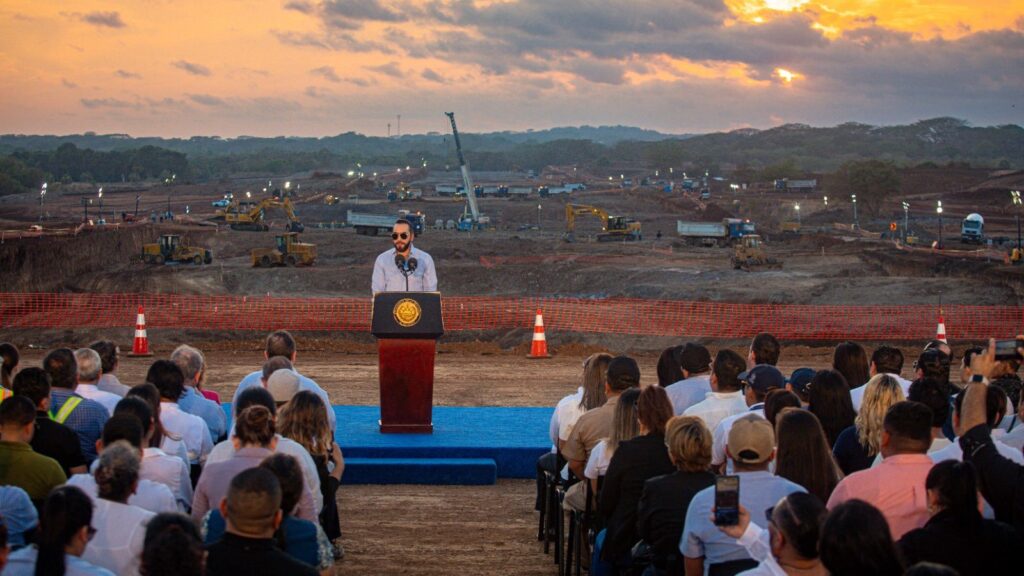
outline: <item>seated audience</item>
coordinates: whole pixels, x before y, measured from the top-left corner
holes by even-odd
[[[637,417],[636,402],[640,395],[640,388],[629,388],[621,394],[615,408],[612,433],[610,437],[602,439],[594,447],[589,456],[584,472],[584,476],[590,484],[592,494],[597,495],[598,479],[606,474],[609,463],[618,447],[623,441],[632,439],[640,433],[639,421]],[[579,511],[585,510],[586,482],[579,482],[569,487],[566,492],[563,503],[566,510],[573,509]]]
[[[203,574],[204,570],[205,553],[202,540],[196,527],[189,517],[179,513],[162,513],[153,517],[147,526],[144,540],[140,571],[143,576],[195,576]]]
[[[189,455],[181,436],[167,430],[163,426],[160,416],[161,397],[160,393],[152,383],[149,382],[132,387],[125,397],[133,397],[143,400],[150,408],[153,414],[154,428],[153,436],[149,442],[149,446],[161,449],[166,454],[180,458],[191,471]]]
[[[788,390],[777,390],[771,391],[766,395],[764,405],[764,413],[765,419],[769,421],[773,427],[776,425],[778,416],[785,408],[802,408],[801,402],[798,396],[794,393]]]
[[[818,371],[807,367],[794,370],[787,382],[786,389],[797,395],[800,400],[801,406],[806,408],[809,402],[809,385]]]
[[[3,576],[114,576],[114,572],[90,562],[83,558],[97,530],[93,528],[93,501],[77,488],[65,486],[54,489],[46,499],[39,528],[38,537],[34,545],[24,547],[10,554],[7,564],[3,571]]]
[[[898,381],[889,374],[876,374],[863,386],[862,405],[856,415],[853,426],[848,427],[840,433],[832,449],[837,464],[845,475],[870,468],[879,452],[885,414],[892,405],[905,400],[904,394]]]
[[[915,402],[905,401],[892,405],[884,419],[880,450],[884,460],[877,466],[854,473],[841,480],[828,501],[830,511],[846,501],[857,499],[865,501],[881,511],[888,523],[890,533],[899,538],[911,530],[922,527],[928,519],[928,503],[922,488],[933,463],[926,453],[931,443],[931,412],[925,405]]]
[[[681,415],[690,407],[704,400],[711,391],[710,382],[710,373],[711,357],[707,348],[700,344],[694,343],[688,343],[683,346],[680,355],[680,361],[683,379],[666,387],[675,415]]]
[[[830,576],[899,576],[903,574],[903,562],[890,533],[890,524],[879,510],[863,500],[853,499],[832,507],[822,527],[819,548],[821,560]]]
[[[122,384],[118,378],[114,373],[119,366],[120,350],[116,344],[109,340],[98,340],[89,344],[89,348],[97,352],[100,357],[101,363],[101,375],[98,384],[99,390],[115,394],[123,398],[131,387]]]
[[[51,377],[51,397],[49,411],[53,420],[70,428],[77,434],[81,450],[88,466],[98,457],[95,446],[102,433],[103,426],[109,417],[109,411],[95,401],[82,397],[74,392],[78,382],[78,368],[74,353],[69,348],[61,348],[49,352],[43,359],[42,367]]]
[[[822,370],[817,372],[809,385],[810,390],[808,410],[817,416],[826,434],[829,445],[833,447],[841,432],[854,424],[856,413],[853,408],[848,387],[844,376],[839,372],[832,370]]]
[[[115,409],[114,416],[123,415],[131,415],[137,418],[142,425],[142,461],[140,471],[140,481],[147,481],[165,485],[172,493],[177,503],[179,511],[186,511],[190,509],[193,496],[193,488],[191,484],[189,467],[180,457],[169,455],[159,448],[151,445],[157,422],[148,404],[140,398],[129,396],[119,402]]]
[[[759,564],[756,568],[742,572],[741,576],[772,576],[776,575],[797,576],[827,576],[827,572],[821,562],[818,551],[818,543],[822,526],[828,512],[821,500],[812,494],[798,492],[787,495],[775,505],[765,511],[768,530],[766,531],[753,522],[747,509],[740,505],[739,524],[732,526],[719,526],[720,531],[736,539]]]
[[[933,439],[928,453],[933,453],[949,446],[952,442],[943,434],[943,429],[950,417],[951,413],[950,399],[946,389],[935,380],[925,379],[918,379],[911,384],[908,400],[919,402],[929,407],[932,412],[932,433]]]
[[[656,371],[658,379],[658,385],[664,388],[684,378],[681,365],[681,356],[683,345],[668,347],[660,354],[656,367]]]
[[[1007,404],[1006,396],[1003,390],[990,385],[986,390],[986,422],[992,430],[991,435],[995,447],[1000,455],[1018,464],[1024,465],[1024,453],[1005,444],[1001,440],[1005,432],[997,428],[998,423],[1002,420]],[[954,441],[943,449],[930,453],[931,460],[936,463],[946,460],[955,460],[959,461],[963,459],[963,452],[959,442]],[[965,392],[961,391],[955,396],[953,416],[953,428],[958,437],[965,433],[961,416]]]
[[[115,394],[99,390],[98,383],[102,374],[100,357],[98,353],[90,348],[82,348],[75,351],[78,374],[78,382],[74,393],[97,402],[107,410],[108,414],[112,413],[115,406],[120,397]]]
[[[872,352],[869,368],[869,374],[872,379],[879,375],[887,375],[895,379],[901,387],[904,399],[908,396],[911,382],[901,377],[904,360],[903,353],[897,348],[882,344]],[[851,398],[854,409],[859,413],[867,387],[863,386],[851,389]]]
[[[0,485],[16,486],[24,490],[38,508],[49,493],[54,487],[64,484],[66,477],[59,463],[52,458],[36,453],[30,445],[35,429],[35,406],[28,398],[21,396],[12,396],[0,404]]]
[[[0,344],[0,402],[11,396],[13,380],[18,371],[18,366],[20,359],[20,355],[17,347],[7,341]]]
[[[713,439],[712,466],[720,470],[725,469],[725,447],[729,431],[734,421],[747,414],[754,414],[764,417],[764,402],[768,393],[774,390],[783,390],[785,386],[785,377],[775,366],[764,364],[755,366],[738,377],[743,385],[745,402],[747,407],[746,411],[723,418],[713,430]]]
[[[17,549],[35,540],[35,536],[39,521],[39,513],[26,492],[19,487],[0,485],[0,523],[7,528],[7,542],[12,548]]]
[[[298,560],[278,548],[274,535],[283,520],[281,505],[282,493],[280,485],[274,474],[265,468],[257,467],[241,471],[231,479],[226,496],[220,501],[219,510],[226,523],[224,536],[216,543],[209,546],[206,564],[206,576],[236,576],[241,574],[266,575],[287,574],[293,576],[317,576],[317,569]]]
[[[150,366],[145,381],[153,384],[160,393],[160,419],[165,430],[181,438],[187,451],[193,477],[198,474],[199,467],[212,449],[212,437],[206,423],[199,417],[184,411],[178,403],[184,392],[184,375],[176,364],[168,360],[158,360]],[[165,452],[171,453],[168,446],[164,445]]]
[[[715,476],[709,471],[712,439],[710,433],[699,418],[675,416],[666,425],[665,439],[669,457],[676,470],[671,473],[651,478],[646,481],[637,508],[637,534],[652,550],[652,565],[656,576],[681,573],[683,568],[679,547],[688,507],[695,494],[704,489],[714,485]]]
[[[809,411],[793,408],[782,411],[775,428],[778,448],[775,463],[775,474],[805,488],[823,502],[827,502],[842,475],[833,457],[822,428],[816,416]]]
[[[215,443],[226,438],[226,416],[220,404],[207,399],[199,390],[206,376],[205,358],[200,350],[188,345],[181,345],[172,352],[170,358],[181,370],[184,377],[184,392],[178,400],[178,404],[181,410],[200,417],[206,424]]]
[[[50,457],[57,461],[67,476],[86,471],[85,459],[82,453],[77,434],[68,427],[53,420],[49,412],[51,387],[49,375],[41,368],[29,367],[19,372],[13,382],[13,394],[28,398],[36,407],[35,429],[31,443],[33,450],[40,454]]]
[[[781,346],[777,339],[771,334],[763,332],[753,336],[746,361],[747,364],[746,369],[750,369],[757,365],[764,364],[777,366],[781,351]]]
[[[832,365],[832,369],[843,375],[845,381],[851,391],[860,388],[870,379],[869,369],[869,363],[865,349],[857,342],[846,341],[837,345],[834,350]]]
[[[728,349],[718,351],[711,367],[710,386],[712,391],[706,395],[705,399],[686,409],[684,415],[697,417],[702,419],[709,430],[714,430],[721,420],[729,416],[742,413],[748,410],[739,376],[746,370],[746,363],[740,355]]]
[[[771,473],[769,468],[775,454],[775,436],[770,423],[763,418],[751,414],[737,420],[730,431],[727,447],[727,457],[732,461],[735,472],[740,478],[739,503],[749,510],[765,510],[774,505],[783,497],[794,492],[807,492],[804,488]],[[739,543],[719,531],[712,521],[716,489],[712,486],[697,493],[691,502],[685,517],[685,525],[679,548],[684,557],[686,576],[699,576],[705,574],[735,574],[744,570],[754,568],[757,564]]]

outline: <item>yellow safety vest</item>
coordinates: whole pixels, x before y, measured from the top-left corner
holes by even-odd
[[[81,403],[82,399],[78,397],[69,397],[61,407],[55,416],[52,411],[49,414],[50,419],[58,423],[63,424],[75,409]]]
[[[0,387],[0,403],[1,403],[6,399],[13,396],[13,392],[10,391],[4,388]]]

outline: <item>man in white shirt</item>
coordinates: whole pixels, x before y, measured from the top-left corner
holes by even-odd
[[[665,388],[673,407],[674,415],[681,415],[690,407],[702,401],[711,390],[710,383],[710,367],[711,359],[710,354],[706,347],[695,343],[686,343],[681,353],[681,367],[684,379],[669,385]]]
[[[107,409],[108,414],[112,414],[115,406],[120,399],[118,395],[99,390],[98,383],[102,374],[100,357],[98,353],[90,348],[84,348],[74,351],[78,370],[78,384],[75,389],[76,394],[95,401]]]
[[[156,386],[161,396],[160,417],[163,428],[181,438],[187,450],[193,474],[198,476],[198,467],[206,458],[213,446],[211,434],[205,422],[199,417],[181,410],[177,402],[184,392],[184,375],[175,363],[168,360],[158,360],[151,365],[146,380]]]
[[[120,397],[124,397],[130,389],[130,387],[122,384],[114,373],[119,364],[120,349],[115,343],[109,340],[98,340],[89,344],[89,348],[94,350],[100,355],[102,373],[98,382],[98,388],[102,391],[115,394]]]
[[[168,454],[160,448],[150,447],[150,443],[155,431],[155,423],[150,406],[140,398],[131,396],[119,402],[114,415],[131,415],[137,417],[143,427],[142,446],[144,446],[140,471],[140,479],[163,484],[169,488],[177,502],[179,510],[186,513],[190,510],[193,497],[193,489],[190,477],[190,468],[186,460],[176,454]]]
[[[998,453],[1004,457],[1018,464],[1024,465],[1024,454],[1019,450],[1005,444],[1001,439],[1006,435],[1005,431],[994,427],[1002,420],[1003,414],[1000,407],[1006,405],[1006,397],[1004,391],[989,385],[986,389],[986,419],[988,424],[992,429],[992,439]],[[958,438],[943,449],[928,454],[935,464],[944,460],[955,460],[962,461],[963,457],[962,448],[959,441],[959,436],[966,432],[961,425],[961,411],[965,392],[961,391],[956,397],[954,403],[953,426]]]
[[[267,360],[277,356],[283,356],[294,365],[298,353],[295,340],[287,331],[280,330],[272,333],[266,338],[265,356]],[[336,424],[336,417],[328,395],[316,382],[309,378],[300,374],[300,388],[304,391],[310,391],[316,393],[324,402],[330,427],[334,431]],[[248,388],[262,385],[262,378],[269,377],[269,372],[265,377],[262,370],[257,370],[244,377],[235,391],[232,403],[236,403],[241,392]],[[294,369],[293,365],[288,367]]]
[[[684,411],[684,416],[693,416],[701,418],[710,430],[714,430],[721,420],[729,416],[747,411],[747,407],[741,387],[739,376],[746,368],[746,362],[740,355],[728,349],[718,351],[712,366],[712,371],[710,381],[712,391],[708,393],[704,400]]]
[[[763,364],[755,366],[750,370],[739,375],[740,381],[745,384],[744,397],[748,410],[722,419],[713,430],[712,465],[721,468],[726,464],[726,445],[730,430],[734,422],[741,417],[750,414],[764,418],[764,401],[769,391],[776,389],[784,389],[786,382],[784,375],[774,366]]]
[[[895,378],[899,383],[904,393],[904,397],[909,397],[909,392],[911,381],[904,379],[901,375],[904,359],[902,352],[897,348],[886,345],[882,345],[875,349],[872,354],[869,367],[869,373],[871,377],[880,374],[886,374]],[[855,411],[859,412],[863,401],[866,385],[862,385],[850,391],[851,398]]]

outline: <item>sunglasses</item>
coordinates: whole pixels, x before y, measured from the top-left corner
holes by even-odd
[[[402,233],[392,233],[391,237],[394,241],[400,238],[403,240],[405,240],[409,238],[409,234],[404,232]]]

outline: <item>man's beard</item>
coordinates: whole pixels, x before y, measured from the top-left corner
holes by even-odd
[[[401,253],[405,252],[409,248],[411,247],[411,241],[409,242],[398,242],[394,244],[396,252]]]

